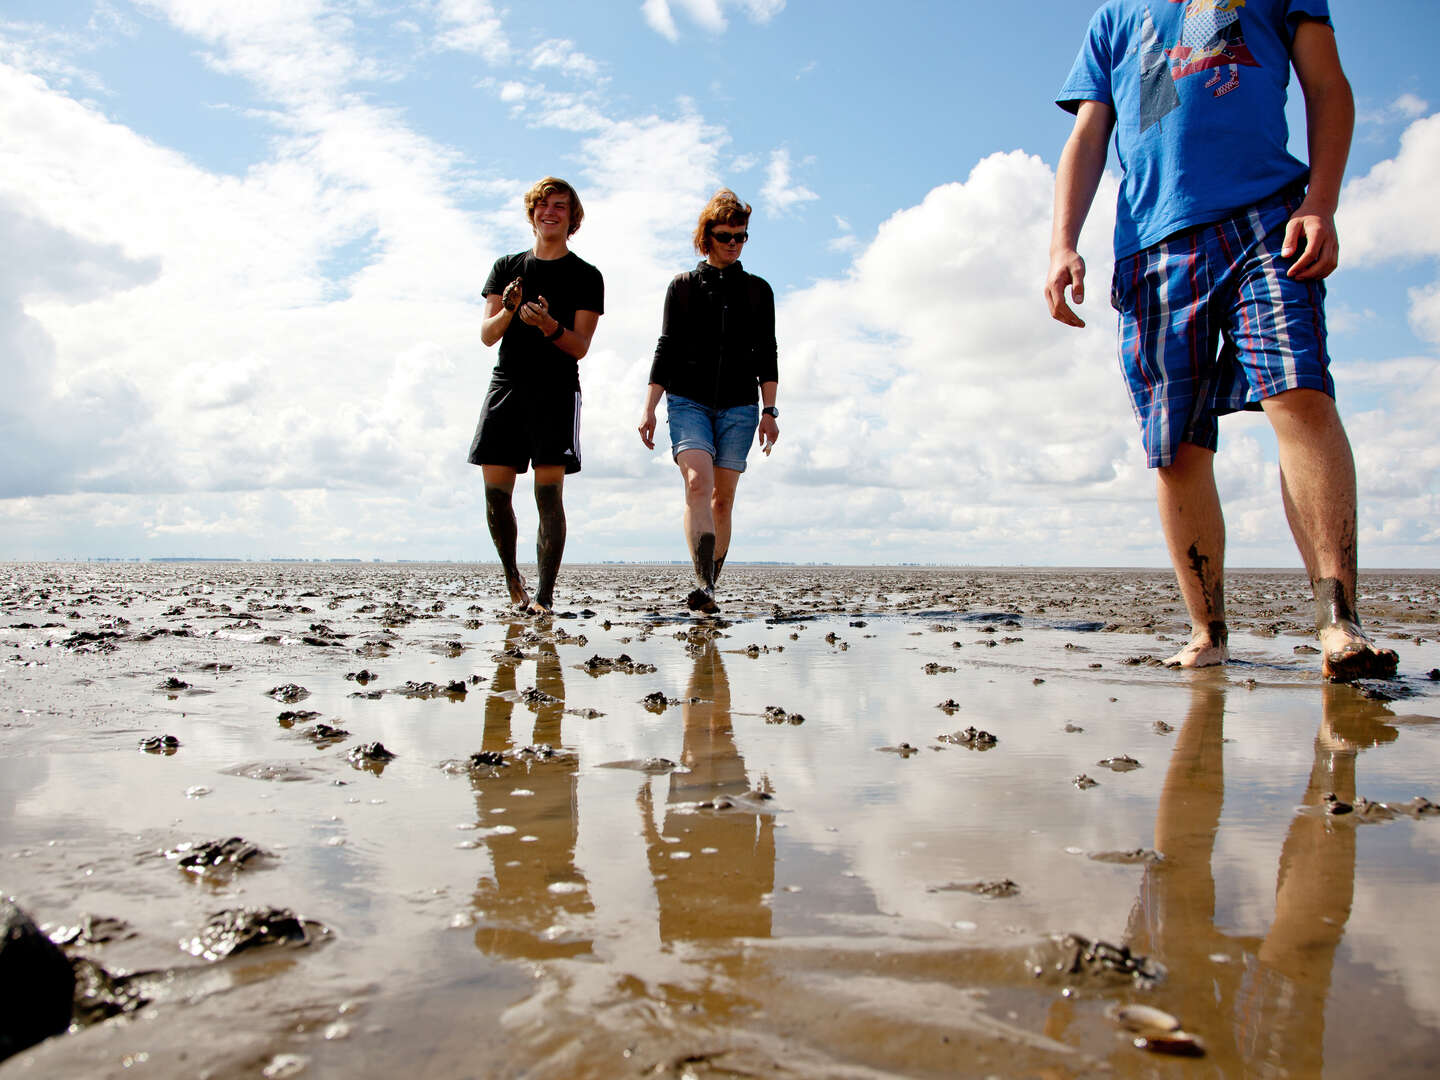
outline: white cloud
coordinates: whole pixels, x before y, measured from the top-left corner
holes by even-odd
[[[509,58],[511,49],[500,15],[489,0],[435,0],[434,12],[439,31],[434,42],[437,48],[478,54],[495,64]]]
[[[1393,113],[1408,120],[1418,119],[1429,112],[1429,104],[1423,99],[1412,93],[1406,93],[1401,95],[1392,102],[1390,108]]]
[[[568,76],[595,82],[601,79],[600,64],[575,48],[574,43],[565,39],[554,39],[537,46],[530,52],[530,65],[533,71],[553,67]]]
[[[772,151],[766,171],[766,177],[761,192],[764,210],[768,216],[775,217],[783,215],[806,202],[813,201],[819,198],[818,194],[793,180],[789,150],[783,147]]]
[[[1440,160],[1440,112],[1411,123],[1401,137],[1400,149],[1396,156],[1376,164],[1367,175],[1352,180],[1344,187],[1337,216],[1343,248],[1341,257],[1363,265],[1409,256],[1440,257],[1440,211],[1432,196],[1435,180],[1435,163]]]
[[[738,8],[754,22],[763,24],[768,22],[784,9],[785,0],[672,0],[647,0],[643,0],[641,9],[647,25],[670,41],[678,41],[680,33],[672,8],[677,7],[687,13],[691,19],[704,30],[713,34],[723,33],[728,25],[724,12],[725,7]]]

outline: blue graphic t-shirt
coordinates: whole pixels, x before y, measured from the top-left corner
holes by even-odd
[[[1285,108],[1294,31],[1301,21],[1312,18],[1329,24],[1328,0],[1109,0],[1092,16],[1084,43],[1056,102],[1073,113],[1082,101],[1102,101],[1116,111],[1115,141],[1123,175],[1117,209],[1114,244],[1117,259],[1134,253],[1182,229],[1223,219],[1308,177],[1308,166],[1289,153]]]

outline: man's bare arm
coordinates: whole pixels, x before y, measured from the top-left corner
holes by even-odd
[[[1352,91],[1340,63],[1333,30],[1321,21],[1305,20],[1297,27],[1292,47],[1293,64],[1305,98],[1310,179],[1306,197],[1287,225],[1282,255],[1288,257],[1298,254],[1287,275],[1298,280],[1323,279],[1338,266],[1339,246],[1334,219],[1354,127],[1354,107]]]
[[[1068,305],[1065,294],[1068,287],[1076,304],[1083,303],[1085,266],[1077,250],[1079,236],[1104,171],[1109,139],[1114,123],[1114,108],[1101,102],[1080,102],[1074,126],[1062,152],[1057,169],[1049,271],[1044,292],[1052,317],[1067,325],[1082,327],[1086,324]]]

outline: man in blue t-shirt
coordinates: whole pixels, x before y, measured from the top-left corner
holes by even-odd
[[[1325,677],[1341,681],[1394,674],[1398,657],[1368,640],[1356,615],[1357,532],[1354,458],[1335,406],[1326,342],[1323,281],[1339,262],[1334,216],[1353,128],[1354,102],[1337,53],[1327,0],[1109,0],[1092,17],[1083,46],[1056,101],[1077,117],[1058,164],[1047,300],[1053,318],[1072,327],[1085,325],[1066,300],[1083,303],[1085,265],[1076,248],[1104,168],[1112,129],[1123,176],[1117,205],[1112,303],[1120,315],[1120,357],[1151,468],[1157,469],[1157,497],[1168,548],[1192,623],[1191,641],[1167,662],[1184,668],[1219,664],[1228,660],[1223,584],[1224,524],[1213,472],[1220,414],[1263,408],[1277,435],[1285,511],[1311,581]],[[1289,154],[1284,102],[1292,63],[1306,100],[1309,166]]]

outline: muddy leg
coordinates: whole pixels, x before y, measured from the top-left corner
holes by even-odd
[[[1200,667],[1224,663],[1229,658],[1223,587],[1225,528],[1213,471],[1214,452],[1192,444],[1181,443],[1171,465],[1157,469],[1157,500],[1168,549],[1191,622],[1191,641],[1166,661],[1167,666]]]
[[[1356,481],[1351,448],[1332,399],[1320,391],[1299,388],[1276,395],[1262,403],[1276,433],[1280,459],[1282,489],[1286,513],[1312,585],[1316,604],[1316,627],[1321,646],[1323,675],[1337,681],[1393,675],[1399,659],[1393,650],[1377,648],[1362,629],[1356,607],[1357,560]]]
[[[484,465],[484,470],[487,515],[487,524],[501,562],[511,602],[518,609],[528,608],[529,600],[523,576],[518,569],[516,559],[517,525],[512,502],[516,474],[515,470],[500,466]]]
[[[716,473],[711,456],[703,450],[682,450],[676,458],[685,486],[686,504],[684,523],[687,543],[695,570],[696,586],[685,599],[689,610],[712,614],[719,611],[714,599],[715,559],[717,548],[716,522],[712,506]]]
[[[539,518],[539,527],[537,537],[537,561],[539,569],[539,582],[534,605],[546,614],[554,609],[553,593],[565,546],[567,531],[563,503],[564,466],[536,467],[535,494]]]

